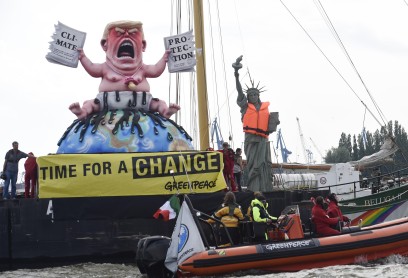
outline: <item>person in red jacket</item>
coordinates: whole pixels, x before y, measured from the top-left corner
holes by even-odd
[[[345,222],[349,222],[350,220],[347,216],[343,216],[343,215],[338,205],[338,201],[337,196],[335,193],[331,193],[327,198],[329,202],[329,203],[327,211],[327,215],[332,218],[339,217],[341,221]]]
[[[230,191],[236,192],[237,190],[233,171],[234,163],[234,152],[230,147],[228,143],[229,142],[224,142],[222,146],[223,146],[223,150],[218,150],[223,153],[223,157],[224,167],[223,171],[224,177],[226,181],[230,188]]]
[[[327,215],[326,211],[323,207],[324,205],[324,200],[322,196],[318,196],[316,199],[314,207],[312,209],[312,220],[314,223],[316,227],[316,232],[321,236],[325,236],[336,235],[340,234],[340,231],[333,229],[332,226],[336,226],[340,219],[339,217],[331,218]]]
[[[35,190],[37,182],[37,166],[36,159],[33,155],[33,153],[32,152],[28,153],[34,157],[28,157],[24,164],[25,170],[25,198],[34,198],[35,194]]]

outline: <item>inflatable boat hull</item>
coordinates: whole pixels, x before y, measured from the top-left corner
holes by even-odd
[[[262,244],[244,246],[221,249],[208,250],[194,255],[182,263],[179,267],[182,274],[189,275],[213,275],[255,269],[271,272],[294,271],[329,266],[368,262],[389,256],[393,254],[408,255],[408,218],[401,219],[363,228],[358,232],[322,238],[315,238],[274,242],[269,242]]]

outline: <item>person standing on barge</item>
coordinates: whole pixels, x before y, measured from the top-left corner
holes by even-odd
[[[242,161],[242,155],[241,157],[242,152],[241,148],[237,148],[235,152],[234,159],[234,165],[233,170],[235,181],[236,186],[238,187],[238,191],[242,191],[241,179],[242,175],[243,168]]]
[[[11,199],[16,199],[16,185],[18,174],[18,166],[20,159],[30,157],[34,157],[34,155],[25,153],[19,150],[18,148],[19,144],[15,140],[12,144],[13,148],[8,151],[5,156],[5,161],[3,167],[3,172],[6,176],[3,189],[3,199],[10,199],[9,188],[11,182]]]
[[[28,157],[24,164],[25,172],[25,178],[24,176],[25,182],[25,198],[34,198],[35,196],[37,181],[37,176],[38,166],[35,157]],[[34,155],[31,151],[28,155]]]

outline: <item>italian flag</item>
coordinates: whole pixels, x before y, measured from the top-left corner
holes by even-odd
[[[168,220],[176,218],[180,210],[180,202],[176,194],[175,194],[164,204],[157,210],[153,216],[153,217],[157,219],[161,217],[164,221],[168,221]]]

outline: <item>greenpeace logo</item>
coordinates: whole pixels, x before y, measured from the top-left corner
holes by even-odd
[[[267,250],[265,251],[272,251],[286,249],[295,249],[299,248],[315,246],[314,242],[311,240],[300,240],[302,241],[286,242],[278,243],[263,245],[263,248]]]
[[[184,181],[176,182],[169,182],[165,184],[165,190],[172,192],[172,191],[187,190],[191,189],[192,190],[201,190],[205,189],[206,190],[210,190],[215,187],[217,186],[216,181],[206,181],[208,180],[202,181],[195,180],[188,182],[189,181],[183,182]]]

